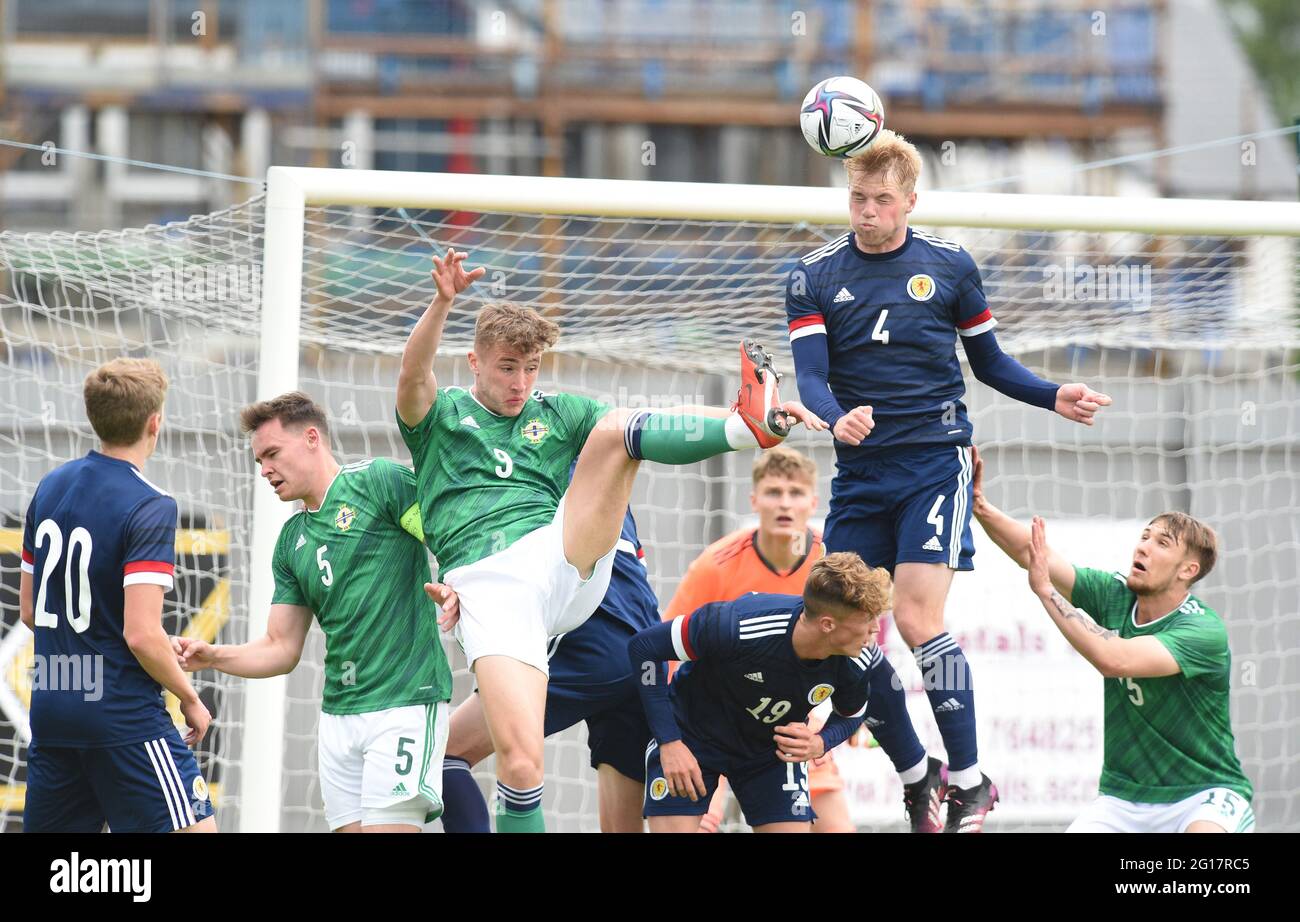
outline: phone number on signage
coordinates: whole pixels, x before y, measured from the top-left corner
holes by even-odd
[[[995,745],[1002,749],[1017,750],[1023,749],[1063,751],[1067,752],[1096,750],[1099,744],[1099,735],[1096,721],[1088,718],[1072,718],[1029,720],[995,718],[990,722]]]

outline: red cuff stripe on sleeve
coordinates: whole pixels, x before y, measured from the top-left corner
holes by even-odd
[[[793,332],[804,327],[820,324],[824,325],[825,321],[823,315],[817,313],[798,318],[789,323],[789,330]]]
[[[22,548],[21,559],[23,563],[34,566],[34,556],[30,550]]]
[[[692,646],[689,639],[689,622],[693,613],[684,616],[681,623],[681,636],[683,648],[691,661],[697,659],[697,655]]]
[[[128,576],[136,573],[145,572],[160,573],[170,575],[174,575],[174,564],[161,561],[136,561],[126,564],[124,571],[124,576]]]
[[[992,319],[991,309],[987,309],[975,317],[958,324],[958,328],[963,330],[972,328],[988,321]]]

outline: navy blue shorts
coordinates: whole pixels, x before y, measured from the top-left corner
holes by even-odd
[[[901,562],[942,563],[955,570],[973,570],[974,545],[971,530],[972,466],[969,446],[925,446],[877,458],[866,458],[838,464],[824,531],[826,552],[855,551],[870,565],[893,569]]]
[[[645,754],[647,783],[643,810],[644,816],[701,816],[707,812],[712,798],[717,789],[719,776],[725,774],[750,827],[782,822],[811,822],[817,818],[811,804],[806,763],[787,763],[776,759],[774,747],[772,756],[740,763],[713,748],[684,736],[683,741],[699,763],[708,795],[694,802],[684,796],[671,795],[660,763],[659,746],[652,740]]]
[[[174,728],[158,739],[106,748],[51,747],[33,743],[28,752],[27,788],[24,812],[24,831],[42,833],[98,833],[106,823],[113,833],[162,833],[186,828],[213,814],[209,793],[194,756]]]
[[[628,642],[636,632],[630,625],[599,609],[575,631],[551,639],[549,646],[549,677],[545,715],[545,734],[548,736],[586,720],[592,768],[607,763],[625,776],[644,783],[644,753],[651,736],[628,657]]]

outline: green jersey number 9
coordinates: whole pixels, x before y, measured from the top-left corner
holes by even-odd
[[[503,450],[498,448],[493,448],[493,454],[502,463],[494,469],[497,476],[503,478],[509,478],[513,471],[513,462],[509,455]]]

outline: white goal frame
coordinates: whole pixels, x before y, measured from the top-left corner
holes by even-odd
[[[424,208],[642,218],[846,224],[846,197],[844,188],[713,184],[280,167],[271,167],[267,176],[257,400],[298,388],[303,254],[307,207],[323,205]],[[921,226],[1128,232],[1175,235],[1300,237],[1300,203],[1152,199],[922,191],[910,222]],[[287,680],[281,676],[246,684],[242,746],[240,831],[279,831]],[[254,490],[248,627],[250,639],[265,633],[274,587],[269,562],[280,529],[293,510],[267,490]]]

